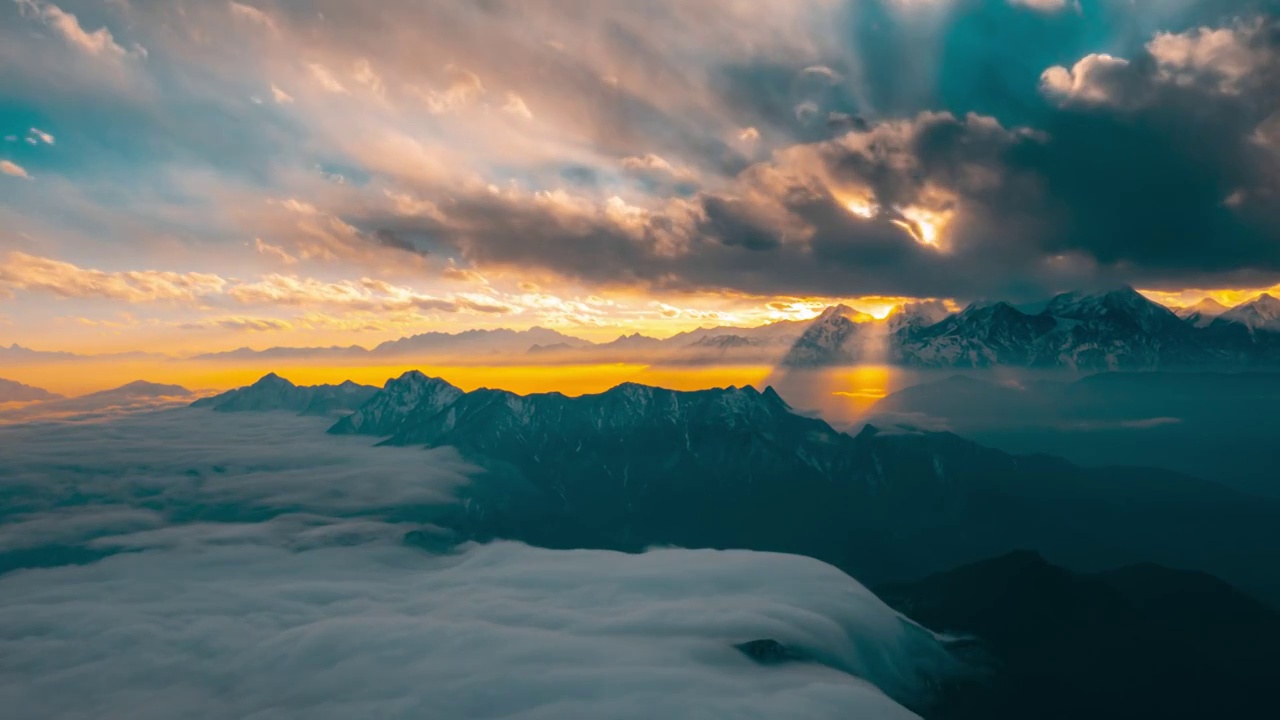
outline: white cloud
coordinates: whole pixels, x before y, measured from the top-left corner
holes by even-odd
[[[308,68],[313,77],[322,88],[327,91],[333,93],[346,93],[347,91],[345,87],[326,67],[318,63],[309,63]]]
[[[324,435],[325,420],[274,413],[227,414],[185,408],[104,423],[0,427],[0,444],[13,449],[0,469],[0,491],[23,515],[0,515],[0,548],[76,547],[110,556],[92,563],[0,574],[0,641],[7,651],[0,672],[0,701],[30,716],[138,719],[415,717],[532,720],[557,718],[772,717],[899,719],[915,717],[884,695],[918,699],[954,662],[934,635],[896,614],[850,577],[813,559],[771,553],[669,549],[633,555],[601,551],[554,551],[501,542],[436,556],[402,542],[406,531],[441,532],[408,517],[412,508],[452,504],[454,489],[474,471],[451,451],[369,447],[367,439]],[[733,644],[767,637],[811,654],[815,662],[761,667],[734,649]]]
[[[230,11],[234,17],[248,21],[262,26],[274,33],[278,33],[278,29],[272,17],[261,10],[255,7],[240,3],[233,0],[229,3]]]
[[[1009,4],[1013,6],[1022,7],[1041,12],[1051,13],[1058,12],[1067,8],[1071,7],[1079,11],[1080,7],[1078,0],[1008,0]]]
[[[1041,92],[1061,102],[1070,101],[1097,104],[1114,102],[1119,99],[1114,79],[1116,74],[1128,67],[1129,61],[1106,54],[1090,54],[1081,59],[1071,69],[1061,66],[1054,66],[1047,69],[1041,75]]]
[[[506,101],[502,109],[506,113],[528,120],[532,119],[533,115],[522,98],[517,93],[508,92],[506,96]]]
[[[63,10],[56,5],[42,0],[16,0],[23,15],[37,19],[61,36],[68,43],[89,54],[123,57],[130,53],[118,44],[110,31],[104,27],[91,31],[86,31],[80,24],[76,16]],[[140,46],[134,45],[134,54],[145,57],[147,51]]]
[[[286,92],[273,83],[271,87],[272,96],[275,102],[279,104],[290,104],[294,102],[294,98]]]
[[[7,160],[0,160],[0,173],[14,177],[28,179],[31,177],[24,168],[17,164]]]
[[[40,130],[37,128],[31,127],[27,139],[29,143],[34,144],[43,143],[49,145],[54,145],[56,141],[55,137],[51,134]]]
[[[1219,90],[1225,93],[1238,93],[1242,82],[1270,60],[1266,49],[1252,47],[1250,41],[1253,35],[1262,29],[1261,21],[1251,25],[1242,25],[1232,28],[1212,28],[1203,27],[1182,33],[1157,33],[1145,48],[1158,63],[1164,79],[1181,84],[1190,84],[1207,75],[1218,79]]]

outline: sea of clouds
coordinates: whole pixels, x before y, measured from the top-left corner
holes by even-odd
[[[182,408],[133,415],[102,422],[20,424],[0,428],[0,705],[6,718],[309,718],[849,718],[914,718],[898,701],[912,704],[955,665],[940,639],[888,608],[857,582],[828,565],[803,557],[741,551],[662,549],[631,555],[595,550],[547,550],[510,542],[463,544],[436,554],[404,542],[406,533],[425,528],[403,509],[446,505],[477,470],[448,449],[373,448],[368,439],[325,435],[326,420],[279,413],[226,414]],[[767,637],[808,656],[807,662],[758,665],[733,645]]]

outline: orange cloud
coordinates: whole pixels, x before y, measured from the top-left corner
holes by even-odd
[[[80,267],[70,263],[35,256],[12,250],[0,265],[0,286],[15,290],[44,291],[66,298],[104,298],[134,303],[164,301],[189,301],[223,292],[227,284],[226,280],[214,274],[189,272],[183,273],[151,270],[118,272],[112,272]]]

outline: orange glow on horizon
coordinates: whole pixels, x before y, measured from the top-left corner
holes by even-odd
[[[568,365],[433,365],[429,363],[408,363],[381,365],[300,364],[287,360],[275,365],[232,365],[210,362],[165,362],[153,363],[85,361],[61,364],[36,364],[6,367],[5,377],[72,397],[114,388],[141,379],[156,383],[177,384],[199,393],[213,393],[247,385],[272,371],[298,385],[336,384],[346,380],[381,387],[386,381],[412,369],[441,378],[467,391],[483,387],[501,389],[523,394],[556,391],[570,396],[602,392],[627,381],[679,390],[689,390],[751,384],[762,390],[772,368],[766,366],[722,365],[695,367],[664,367],[629,363]]]
[[[1178,291],[1168,291],[1141,289],[1138,291],[1152,301],[1174,308],[1189,307],[1209,297],[1229,308],[1251,301],[1264,294],[1280,297],[1280,284],[1268,287],[1250,288],[1189,289]]]

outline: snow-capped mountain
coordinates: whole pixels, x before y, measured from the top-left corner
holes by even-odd
[[[1253,332],[1261,331],[1273,333],[1280,333],[1280,300],[1267,293],[1263,294],[1252,300],[1234,307],[1220,314],[1215,323],[1225,323],[1243,326]]]
[[[191,406],[207,408],[220,412],[257,412],[283,410],[306,415],[328,415],[340,412],[349,412],[359,407],[378,391],[376,387],[357,384],[348,380],[336,385],[299,386],[273,373],[269,373],[251,385],[195,401]]]
[[[1194,304],[1175,310],[1175,314],[1186,322],[1196,327],[1207,327],[1216,318],[1231,309],[1209,296]]]
[[[373,394],[350,415],[339,420],[328,432],[335,434],[365,434],[379,436],[392,436],[431,417],[463,395],[463,391],[439,378],[429,377],[414,369],[387,381],[382,389]]]
[[[842,304],[825,308],[822,313],[812,321],[791,347],[783,361],[784,366],[798,368],[857,363],[862,360],[863,350],[860,329],[873,318]]]
[[[1056,296],[1039,313],[1027,313],[1005,302],[975,303],[956,314],[939,318],[938,307],[892,314],[883,324],[849,321],[847,308],[838,305],[821,314],[793,347],[784,364],[791,366],[841,365],[869,360],[865,352],[883,325],[888,327],[887,362],[916,367],[986,367],[1002,365],[1089,370],[1139,370],[1187,367],[1251,367],[1280,360],[1280,302],[1267,296],[1228,312],[1207,325],[1186,319],[1128,287],[1104,293],[1067,293]],[[1250,336],[1224,331],[1224,327],[1247,327]]]
[[[975,304],[932,325],[904,326],[892,336],[891,358],[902,364],[932,367],[985,367],[997,365],[1028,365],[1033,363],[1038,342],[1055,328],[1053,318],[1041,315],[1028,315],[1005,303],[999,302],[992,304]]]

